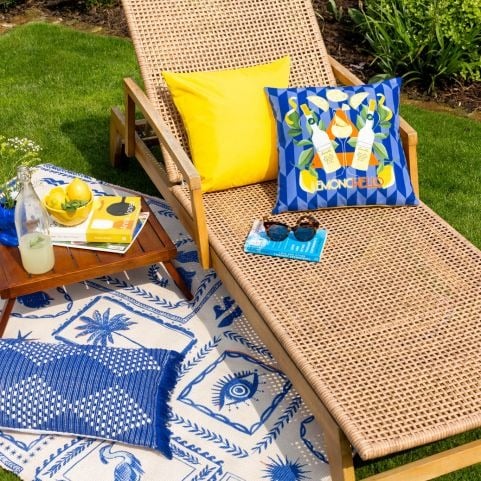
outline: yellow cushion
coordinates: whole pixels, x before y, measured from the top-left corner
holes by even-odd
[[[264,87],[287,88],[290,66],[290,57],[285,57],[267,64],[231,70],[183,73],[162,72],[175,104],[181,116],[188,135],[189,144],[194,164],[201,175],[203,192],[213,191],[275,179],[277,175],[278,163],[276,126]]]

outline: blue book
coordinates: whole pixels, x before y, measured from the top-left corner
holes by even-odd
[[[255,220],[252,228],[247,237],[244,247],[244,252],[273,256],[284,257],[294,259],[316,262],[320,261],[327,237],[327,229],[318,229],[314,237],[308,241],[301,241],[297,240],[291,231],[288,237],[282,241],[273,241],[266,235],[262,220]]]

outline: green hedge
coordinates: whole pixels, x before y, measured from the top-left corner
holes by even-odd
[[[468,81],[481,81],[481,0],[365,0],[359,9],[349,9],[350,16],[362,33],[381,73],[389,75],[402,75],[408,80],[418,80],[424,83],[430,92],[442,81],[460,79]]]

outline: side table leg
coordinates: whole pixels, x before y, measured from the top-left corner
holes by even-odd
[[[0,337],[2,337],[8,322],[9,317],[14,305],[16,299],[14,298],[12,299],[7,299],[7,300],[4,305],[3,308],[0,319]]]
[[[190,291],[184,281],[175,267],[170,261],[164,261],[163,263],[167,270],[169,274],[172,278],[177,286],[183,293],[187,300],[192,300],[193,297]]]

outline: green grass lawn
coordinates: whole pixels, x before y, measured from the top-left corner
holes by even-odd
[[[418,150],[419,164],[420,194],[422,200],[476,245],[481,248],[481,230],[480,226],[481,216],[481,122],[445,112],[433,112],[409,105],[403,105],[401,111],[406,120],[417,130],[419,138]]]
[[[132,46],[128,40],[83,33],[59,26],[46,24],[30,24],[13,29],[0,37],[0,134],[8,136],[29,137],[43,147],[43,161],[149,193],[155,193],[154,187],[138,165],[134,161],[126,173],[112,170],[108,161],[109,126],[109,110],[112,105],[121,105],[123,97],[121,79],[127,75],[139,79],[138,69]],[[479,247],[481,247],[481,212],[480,197],[481,171],[481,123],[447,113],[432,112],[404,104],[401,112],[419,133],[419,169],[421,198],[452,225]],[[358,473],[361,478],[437,450],[441,447],[436,444],[359,467]],[[439,481],[469,481],[481,479],[481,464],[443,477]],[[444,449],[461,441],[480,438],[481,432],[473,432],[440,443]],[[10,481],[18,478],[0,470],[0,481]]]
[[[135,173],[112,171],[108,160],[109,136],[109,112],[112,105],[121,105],[123,101],[122,78],[130,75],[139,80],[137,64],[131,43],[125,39],[89,34],[55,25],[38,23],[15,28],[0,38],[0,132],[7,137],[28,137],[43,147],[42,160],[106,180],[150,193],[155,192],[148,178],[134,162]]]

